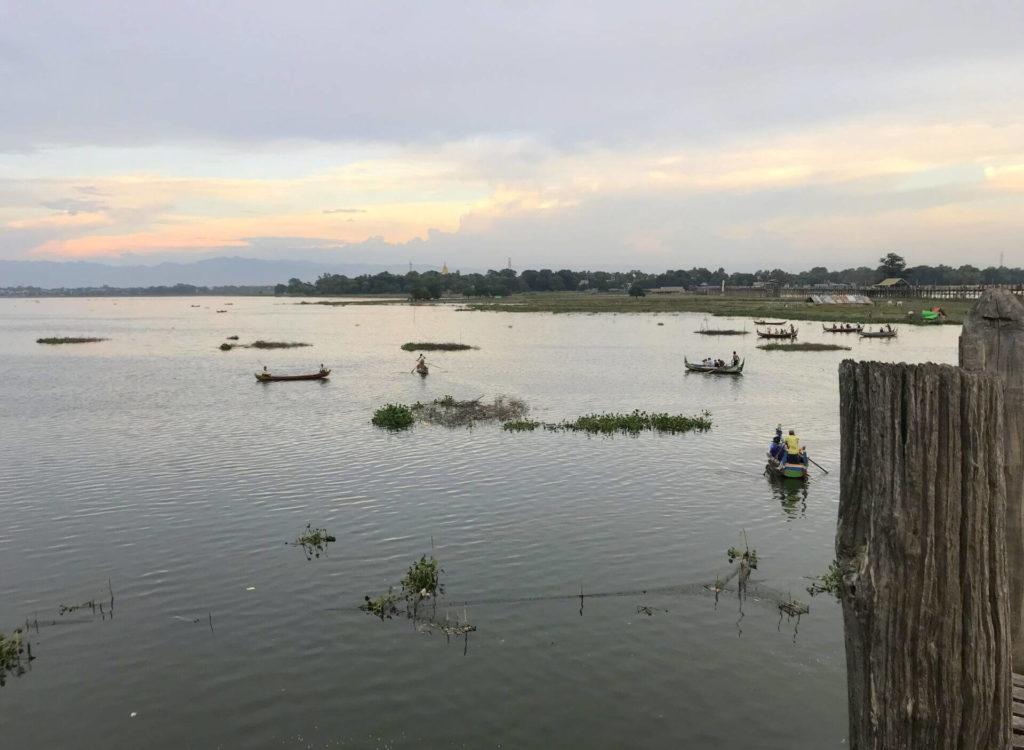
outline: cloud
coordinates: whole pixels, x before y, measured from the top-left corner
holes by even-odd
[[[362,209],[350,208],[338,208],[334,209],[327,209],[323,210],[323,214],[341,214],[362,213],[366,213],[366,210]]]
[[[107,208],[107,204],[98,201],[68,198],[41,202],[44,207],[64,212],[71,216],[75,216],[79,213],[95,213],[103,210]]]
[[[563,146],[685,140],[696,144],[877,116],[902,116],[926,110],[940,117],[1013,115],[1021,105],[1011,94],[1024,73],[1024,50],[1019,43],[1024,7],[1014,2],[975,4],[864,0],[855,4],[776,2],[769,7],[733,0],[714,3],[645,2],[479,3],[470,8],[455,0],[413,5],[396,0],[352,5],[326,0],[309,0],[301,11],[272,0],[228,0],[215,6],[185,3],[92,4],[9,0],[0,35],[0,49],[12,50],[4,59],[5,120],[0,148],[219,142],[253,145],[288,139],[334,142],[438,144],[481,136],[531,136]]]

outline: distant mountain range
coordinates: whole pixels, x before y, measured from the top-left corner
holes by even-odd
[[[266,260],[235,257],[219,257],[188,263],[165,262],[155,265],[114,266],[96,262],[64,262],[0,260],[0,287],[34,286],[49,289],[111,286],[122,287],[171,286],[178,283],[202,286],[246,285],[271,285],[288,282],[293,276],[309,283],[324,273],[345,275],[350,277],[384,272],[405,273],[409,267],[351,263],[335,264],[296,260]],[[417,266],[418,271],[440,270]]]

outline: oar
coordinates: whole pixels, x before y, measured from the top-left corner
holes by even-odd
[[[816,462],[808,456],[807,455],[807,460],[818,468],[825,472],[828,475],[829,471]]]

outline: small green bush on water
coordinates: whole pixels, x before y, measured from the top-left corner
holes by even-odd
[[[824,575],[814,578],[812,584],[807,589],[808,593],[813,596],[822,593],[828,593],[832,594],[838,598],[841,596],[842,580],[842,574],[837,562],[835,560],[830,563],[828,571]]]
[[[506,422],[503,426],[503,429],[507,431],[532,431],[546,426],[543,422],[526,419],[522,420],[518,420]]]
[[[312,528],[311,523],[307,523],[306,529],[292,544],[296,546],[302,546],[308,561],[314,557],[319,558],[320,553],[326,553],[327,544],[337,541],[335,537],[327,533],[326,529],[322,528]]]
[[[223,351],[229,351],[233,349],[235,345],[227,343],[222,343],[219,348]]]
[[[734,547],[731,547],[727,552],[730,564],[737,559],[745,560],[751,569],[756,569],[758,561],[756,550],[749,550],[741,551]]]
[[[439,582],[439,573],[444,572],[439,569],[438,561],[432,556],[428,559],[423,555],[420,560],[411,565],[406,575],[401,581],[401,585],[407,599],[417,601],[422,598],[444,593],[443,585]]]
[[[235,335],[227,337],[228,340],[236,340],[236,342],[239,338],[239,336]]]
[[[408,406],[401,404],[388,404],[376,410],[371,421],[375,426],[381,427],[393,430],[399,430],[406,429],[412,426],[415,420],[412,411]]]
[[[365,601],[359,608],[363,611],[378,617],[382,620],[386,618],[390,619],[399,612],[396,605],[397,597],[393,591],[393,587],[389,587],[387,594],[382,595],[376,599],[372,599],[369,595],[365,596]]]
[[[68,344],[89,343],[106,341],[106,338],[92,337],[52,337],[48,338],[41,338],[37,339],[37,343],[42,344]]]
[[[7,672],[11,672],[18,676],[25,672],[21,662],[21,657],[25,650],[21,629],[15,629],[11,636],[6,637],[0,633],[0,686],[5,685]]]
[[[454,343],[434,343],[424,342],[420,343],[410,342],[402,345],[401,349],[407,351],[431,351],[435,350],[456,351],[469,350],[475,348],[469,345]]]

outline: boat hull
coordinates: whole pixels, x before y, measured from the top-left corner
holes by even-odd
[[[823,325],[822,328],[823,332],[832,333],[861,333],[864,327],[860,326],[849,328],[838,328],[834,327],[830,328]]]
[[[802,479],[807,476],[807,464],[800,461],[791,461],[788,456],[784,462],[777,459],[769,454],[767,458],[767,463],[766,470],[775,475],[783,478]]]
[[[797,339],[797,333],[777,334],[769,334],[758,332],[757,335],[759,338],[766,339],[778,339],[782,340]]]
[[[866,338],[895,338],[897,334],[896,330],[891,332],[861,332],[859,337]]]
[[[277,376],[268,374],[260,373],[255,374],[257,381],[262,382],[294,381],[301,380],[319,380],[326,379],[329,375],[331,371],[327,370],[315,374],[288,376]]]

